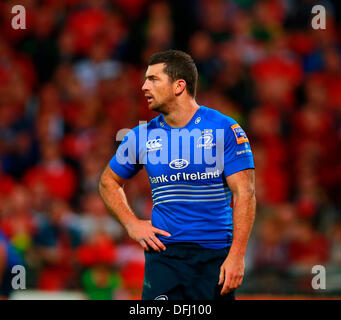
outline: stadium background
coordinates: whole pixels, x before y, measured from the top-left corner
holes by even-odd
[[[79,292],[89,299],[139,299],[141,293],[144,259],[142,248],[129,239],[118,223],[108,214],[98,194],[98,183],[101,172],[116,150],[115,135],[120,128],[133,128],[141,120],[149,120],[157,115],[148,110],[141,88],[147,59],[154,52],[169,48],[185,50],[193,56],[199,71],[199,89],[197,100],[200,104],[215,108],[237,120],[247,132],[254,154],[256,166],[257,214],[246,257],[246,273],[242,287],[238,291],[238,297],[332,297],[341,295],[341,116],[341,90],[340,5],[339,1],[277,0],[198,0],[176,1],[122,0],[27,0],[19,1],[0,1],[0,232],[8,237],[19,253],[27,270],[27,288],[34,293]],[[139,218],[149,218],[152,206],[149,183],[143,170],[125,187],[129,201]],[[313,30],[311,26],[313,4],[323,4],[327,10],[327,30]],[[27,11],[27,30],[11,29],[12,6],[23,3]],[[327,290],[311,289],[312,266],[319,264],[327,267]]]

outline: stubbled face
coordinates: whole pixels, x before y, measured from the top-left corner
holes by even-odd
[[[167,112],[167,106],[171,101],[175,99],[175,93],[174,95],[173,85],[170,80],[167,74],[163,70],[166,64],[162,63],[157,64],[148,66],[145,76],[145,81],[142,87],[142,90],[147,98],[148,104],[149,109],[162,113],[163,112]]]

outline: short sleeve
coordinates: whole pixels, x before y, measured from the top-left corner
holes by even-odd
[[[247,169],[251,168],[255,168],[254,163],[251,147],[249,141],[245,132],[238,123],[234,122],[229,122],[225,130],[224,153],[224,172],[225,176],[229,176],[237,172]]]
[[[124,138],[118,148],[115,155],[112,158],[109,163],[110,168],[119,176],[125,179],[129,179],[138,173],[138,171],[142,169],[143,165],[139,164],[138,153],[138,138],[134,130],[131,130]]]

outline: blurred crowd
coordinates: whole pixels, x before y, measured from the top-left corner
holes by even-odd
[[[7,255],[7,266],[20,262],[27,268],[27,287],[42,290],[82,290],[89,299],[140,299],[143,280],[144,256],[142,248],[130,239],[120,225],[110,216],[98,194],[98,182],[101,173],[117,148],[116,133],[123,128],[132,128],[142,121],[148,121],[158,115],[148,110],[141,88],[147,60],[152,53],[169,48],[184,50],[193,56],[199,71],[198,103],[218,110],[236,119],[247,132],[253,151],[256,167],[257,215],[248,250],[246,276],[240,292],[253,293],[292,293],[311,292],[311,267],[319,264],[325,266],[333,279],[326,292],[341,293],[341,63],[340,4],[336,1],[317,1],[327,9],[326,30],[314,30],[311,26],[311,7],[318,2],[310,0],[199,0],[179,1],[121,0],[18,0],[0,2],[0,284],[5,285]],[[140,218],[149,219],[152,205],[147,174],[142,170],[125,188],[130,205]],[[27,15],[25,31],[11,28],[12,7],[17,4],[25,5]]]

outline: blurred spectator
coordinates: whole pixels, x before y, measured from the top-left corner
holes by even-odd
[[[33,19],[32,23],[28,29],[30,29],[30,34],[25,37],[20,43],[20,47],[22,51],[30,55],[34,64],[37,75],[40,82],[48,81],[51,77],[58,63],[58,50],[56,38],[56,28],[59,16],[55,7],[44,3],[43,5],[35,7],[33,13]]]
[[[92,268],[85,271],[82,276],[82,285],[89,299],[94,300],[111,300],[115,299],[115,294],[116,290],[120,287],[121,279],[118,273],[114,272],[111,267],[104,265],[97,265]]]
[[[77,258],[84,270],[82,273],[82,286],[90,299],[110,300],[115,298],[115,291],[120,287],[121,281],[120,275],[115,271],[113,269],[115,263],[117,258],[116,246],[115,245],[109,236],[99,231],[87,236],[86,242],[77,249]]]
[[[117,254],[115,245],[112,239],[107,235],[98,231],[96,234],[93,234],[87,238],[85,242],[77,249],[77,255],[78,259],[82,266],[86,267],[90,267],[96,264],[102,264],[113,265],[116,259]]]
[[[36,129],[37,137],[40,141],[41,144],[43,140],[44,141],[59,142],[62,138],[64,134],[65,126],[63,117],[62,112],[62,106],[61,97],[57,87],[52,83],[47,83],[42,87],[39,102],[36,119]]]
[[[317,265],[325,265],[329,260],[329,249],[330,245],[328,239],[322,234],[313,228],[312,224],[309,220],[301,218],[297,220],[297,223],[294,230],[294,237],[291,242],[289,246],[289,256],[292,268],[299,270],[306,269],[311,270],[312,266]]]
[[[215,47],[213,42],[209,33],[204,31],[199,31],[191,36],[189,47],[190,45],[190,53],[193,59],[195,60],[198,71],[199,77],[199,85],[202,90],[209,87],[220,67],[221,67],[220,62],[215,55]]]
[[[126,291],[127,296],[117,296],[117,298],[127,300],[140,300],[142,291],[144,276],[144,263],[135,262],[131,262],[124,266],[123,270],[121,271],[121,275],[123,279],[123,287]]]
[[[286,271],[288,267],[288,244],[285,238],[284,233],[285,231],[282,225],[280,220],[275,216],[270,216],[268,217],[264,217],[258,226],[259,234],[259,238],[255,245],[253,249],[254,253],[253,261],[254,271],[263,273],[277,271]]]
[[[39,276],[37,287],[43,290],[61,290],[71,288],[76,285],[75,273],[74,265],[76,261],[74,256],[76,248],[81,244],[80,232],[77,225],[77,219],[71,211],[67,203],[59,201],[55,201],[51,203],[50,214],[40,217],[39,230],[34,239],[35,246],[40,262],[42,270]]]
[[[7,174],[3,172],[2,168],[2,164],[0,162],[0,195],[7,196],[13,191],[15,185],[15,181],[12,177],[12,176]]]
[[[9,298],[12,291],[13,291],[12,284],[13,273],[11,272],[13,266],[18,265],[23,265],[23,260],[20,256],[16,250],[11,244],[8,238],[4,235],[0,228],[0,300]]]
[[[42,146],[42,157],[41,162],[27,171],[23,179],[23,180],[28,187],[32,187],[35,185],[40,183],[44,185],[46,192],[48,192],[50,196],[63,200],[70,200],[74,194],[76,189],[76,178],[74,170],[64,162],[61,155],[59,145],[55,143],[44,142]]]
[[[2,211],[0,211],[0,230],[10,239],[12,243],[23,256],[31,246],[33,241],[33,238],[37,231],[37,227],[32,208],[31,194],[28,189],[20,185],[16,185],[13,191],[5,201]]]
[[[71,32],[75,38],[75,47],[77,53],[82,53],[86,54],[100,34],[105,30],[106,23],[109,18],[109,14],[104,7],[104,1],[87,1],[77,10],[75,10],[70,14],[66,23],[66,28],[67,32]]]
[[[63,155],[75,161],[80,161],[80,158],[87,156],[93,149],[98,139],[97,130],[95,126],[99,114],[100,106],[98,99],[92,97],[67,107],[65,114],[67,120],[67,124],[69,128],[69,132],[65,134],[61,144]]]
[[[81,160],[81,166],[82,172],[83,174],[81,184],[80,182],[81,188],[81,192],[83,193],[92,192],[96,192],[98,188],[98,183],[100,176],[102,172],[102,164],[98,155],[94,154],[88,154],[90,155],[85,155]]]
[[[147,62],[150,56],[154,53],[158,51],[169,49],[171,47],[173,40],[173,25],[171,19],[170,5],[165,1],[156,1],[151,3],[149,7],[148,14],[148,18],[145,31],[145,42],[144,49],[142,55],[143,62]]]
[[[122,68],[119,62],[114,61],[109,58],[109,49],[103,41],[96,41],[92,46],[89,52],[89,59],[84,60],[79,62],[75,65],[75,73],[77,77],[80,81],[82,85],[85,92],[89,93],[96,91],[99,81],[107,79],[115,79],[118,75]]]
[[[13,143],[9,146],[7,154],[3,158],[2,165],[6,172],[7,173],[16,178],[21,178],[24,173],[31,167],[37,163],[39,159],[39,146],[37,142],[32,137],[29,130],[25,129],[21,130],[18,130],[13,138]]]
[[[108,236],[112,239],[121,240],[124,231],[120,224],[110,215],[104,205],[102,200],[97,192],[90,192],[85,194],[82,198],[82,202],[83,206],[82,214],[80,218],[79,225],[84,241],[87,241],[87,239],[91,239],[98,234],[102,234]]]
[[[311,25],[311,8],[317,1],[247,0],[197,0],[193,1],[109,0],[25,1],[27,30],[11,29],[11,9],[16,1],[0,2],[0,219],[0,232],[9,239],[0,243],[0,275],[10,246],[16,250],[28,267],[28,287],[48,290],[83,289],[91,299],[139,299],[141,295],[144,257],[142,248],[128,238],[125,231],[106,210],[97,192],[99,176],[117,148],[116,133],[123,128],[133,128],[141,121],[149,121],[158,114],[149,110],[141,89],[147,60],[156,51],[171,48],[185,50],[193,56],[199,71],[198,102],[236,119],[247,132],[253,151],[256,167],[257,213],[245,283],[241,288],[249,292],[286,293],[309,292],[312,264],[327,264],[333,274],[329,287],[339,290],[341,186],[341,68],[340,17],[338,1],[326,0],[320,2],[327,10],[326,30],[312,30]],[[144,169],[125,187],[128,200],[137,217],[148,220],[153,206],[147,174]]]
[[[329,263],[333,266],[340,267],[341,265],[341,222],[339,222],[334,225],[330,227],[330,229],[328,233],[331,244],[330,258]]]

